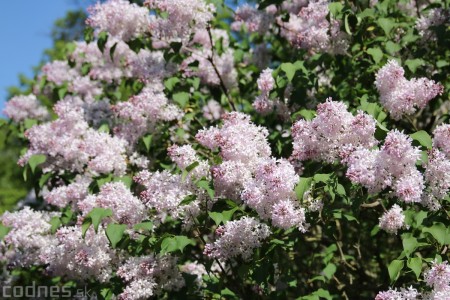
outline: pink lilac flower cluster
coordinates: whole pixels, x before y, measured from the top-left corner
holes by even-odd
[[[40,75],[41,81],[44,75],[46,80],[55,84],[56,85],[68,84],[68,91],[79,95],[84,97],[91,98],[102,94],[103,91],[99,82],[93,80],[88,76],[83,76],[81,68],[71,68],[67,62],[68,61],[62,61],[57,60],[45,64],[42,68],[42,74]]]
[[[254,218],[245,216],[238,220],[234,221],[230,221],[216,229],[216,235],[219,237],[212,243],[205,244],[204,254],[212,258],[217,258],[226,260],[240,256],[245,260],[249,260],[252,255],[255,248],[261,247],[262,243],[271,233],[269,227]]]
[[[289,112],[288,108],[285,103],[282,102],[278,99],[271,100],[269,96],[270,92],[273,90],[275,83],[272,73],[273,69],[267,68],[261,74],[257,81],[258,88],[261,92],[261,95],[257,96],[255,100],[252,104],[256,111],[264,115],[269,113],[275,110],[277,115],[281,116],[285,119],[289,119]]]
[[[47,109],[41,104],[34,94],[24,95],[16,96],[10,99],[5,105],[3,112],[7,117],[11,119],[15,122],[21,122],[27,119],[45,120],[49,118],[49,113]]]
[[[202,108],[203,113],[203,117],[209,120],[219,120],[224,111],[220,103],[214,100],[209,100]]]
[[[396,130],[388,132],[384,144],[379,150],[371,150],[360,148],[353,152],[349,157],[347,161],[348,169],[346,175],[353,183],[358,183],[368,188],[369,193],[377,193],[388,187],[392,187],[397,197],[407,203],[416,202],[420,202],[424,185],[423,176],[416,167],[416,162],[421,158],[419,148],[412,146],[412,139],[403,133]]]
[[[204,287],[206,287],[206,283],[203,282],[203,276],[208,274],[204,265],[201,264],[196,261],[192,262],[188,262],[180,266],[180,270],[181,272],[196,276],[195,282],[199,288]]]
[[[443,124],[436,127],[433,133],[433,148],[428,151],[428,161],[424,164],[425,170],[424,175],[425,181],[428,187],[423,196],[422,203],[430,209],[434,211],[438,210],[441,206],[440,201],[446,197],[450,189],[450,143],[448,142],[450,139],[450,124]]]
[[[378,293],[375,300],[414,300],[418,299],[435,300],[441,300],[450,299],[450,267],[447,261],[440,263],[433,261],[430,269],[427,270],[424,274],[424,282],[433,290],[420,293],[415,289],[411,287],[407,289],[401,289],[400,291],[394,290],[383,291]]]
[[[425,41],[436,40],[436,35],[434,31],[433,32],[433,27],[435,27],[449,22],[450,15],[448,10],[445,10],[441,8],[433,8],[418,18],[415,26],[419,34],[423,39]]]
[[[161,172],[150,172],[146,170],[139,172],[134,178],[134,180],[144,186],[145,190],[141,194],[141,199],[147,208],[156,210],[157,216],[156,223],[164,221],[167,216],[182,219],[184,223],[187,227],[191,226],[194,218],[200,213],[200,204],[205,202],[207,195],[194,184],[194,179],[209,178],[209,165],[197,156],[194,149],[190,145],[180,146],[173,145],[168,150],[169,155],[181,170],[186,170],[186,168],[196,162],[199,164],[191,171],[187,177],[183,179],[183,175],[173,174],[166,170]],[[195,200],[187,204],[182,205],[181,203],[187,196],[195,196]],[[208,202],[209,207],[213,204],[213,200]]]
[[[88,214],[94,208],[98,207],[107,209],[108,207],[112,212],[112,219],[113,219],[122,224],[126,224],[130,227],[141,222],[146,216],[145,207],[139,199],[133,195],[123,182],[110,182],[112,183],[107,183],[101,186],[99,194],[94,195],[90,195],[78,202],[78,206],[84,216]]]
[[[178,290],[184,286],[185,282],[178,268],[176,258],[168,255],[157,257],[150,255],[149,256],[131,257],[117,269],[117,275],[128,284],[127,285],[123,292],[118,297],[118,299],[125,300],[132,300],[147,299],[152,296],[160,294],[163,290],[167,291]]]
[[[256,7],[254,7],[246,3],[236,9],[233,23],[231,23],[231,29],[235,31],[239,31],[244,28],[250,32],[256,32],[262,35],[266,34],[274,20],[273,11],[273,6],[268,7],[264,10],[260,10]]]
[[[402,228],[406,227],[405,222],[405,216],[401,207],[396,204],[395,203],[388,211],[384,213],[382,217],[379,218],[379,227],[389,233],[396,234],[397,234],[398,230]]]
[[[271,220],[274,226],[286,229],[294,226],[303,232],[307,228],[304,209],[300,208],[295,200],[294,188],[299,179],[292,164],[284,159],[276,159],[271,156],[271,151],[267,139],[268,132],[265,128],[254,125],[246,114],[234,112],[223,115],[224,124],[221,128],[213,127],[201,130],[197,133],[196,138],[201,144],[213,150],[219,148],[222,159],[222,163],[211,168],[216,194],[239,201],[241,200],[250,207],[256,210],[262,220]]]
[[[73,172],[96,174],[104,174],[112,172],[117,175],[123,175],[127,169],[126,158],[126,141],[112,136],[107,133],[97,131],[90,127],[83,117],[83,110],[71,107],[69,103],[60,102],[55,105],[54,110],[59,118],[54,121],[40,125],[36,125],[26,131],[25,135],[31,143],[26,154],[19,159],[19,164],[23,166],[30,158],[33,154],[41,154],[46,155],[47,159],[44,166],[44,171],[61,170],[69,170]]]
[[[59,229],[53,237],[56,240],[50,245],[43,248],[40,257],[43,264],[47,265],[46,270],[49,275],[54,276],[61,276],[67,279],[84,280],[94,279],[103,283],[108,281],[113,276],[113,269],[118,263],[118,258],[114,250],[110,248],[109,243],[103,228],[99,228],[98,233],[95,233],[92,227],[87,231],[83,239],[81,227],[77,226],[63,227]]]
[[[281,30],[281,35],[285,37],[289,42],[299,48],[305,49],[311,52],[326,52],[334,54],[345,54],[348,47],[348,35],[340,30],[340,23],[331,16],[330,21],[327,18],[329,14],[328,1],[324,0],[315,0],[308,2],[307,6],[302,3],[294,3],[299,5],[289,5],[285,7],[289,10],[289,21],[285,22],[282,16],[277,17],[277,22]]]
[[[136,58],[136,53],[133,52],[126,43],[120,40],[109,37],[103,52],[98,48],[97,42],[86,43],[86,42],[76,42],[76,48],[70,57],[76,64],[75,68],[81,73],[83,66],[89,64],[90,68],[88,74],[91,79],[105,81],[110,83],[119,81],[122,78],[127,78],[133,75],[130,65]],[[111,55],[111,50],[113,46],[115,49],[113,55]]]
[[[150,16],[148,9],[125,0],[109,0],[105,2],[97,4],[88,8],[89,17],[86,21],[86,24],[99,31],[106,31],[110,35],[122,40],[127,41],[140,36],[148,32]]]
[[[147,86],[137,95],[133,96],[127,101],[119,103],[112,108],[118,120],[118,124],[114,129],[114,131],[117,136],[127,140],[130,145],[134,145],[140,137],[146,133],[154,130],[158,122],[175,120],[181,118],[182,112],[177,106],[170,104],[164,92],[163,93],[164,87],[160,82],[155,82],[152,84]]]
[[[50,191],[44,189],[43,197],[45,201],[49,204],[62,208],[66,207],[70,204],[72,208],[76,208],[79,201],[83,200],[88,194],[88,188],[92,181],[90,177],[85,176],[77,175],[73,182],[66,185],[57,186]]]
[[[177,41],[185,42],[191,34],[199,30],[203,30],[212,19],[216,10],[214,5],[202,0],[188,0],[184,1],[172,0],[147,0],[143,3],[152,10],[156,10],[160,13],[166,13],[167,17],[157,16],[152,15],[150,23],[150,30],[152,37],[166,42]]]
[[[310,159],[320,161],[325,161],[331,163],[340,158],[345,162],[348,157],[356,148],[369,149],[377,144],[374,135],[376,127],[376,122],[373,117],[360,111],[355,117],[347,110],[347,106],[342,102],[333,101],[329,97],[325,103],[319,104],[317,108],[317,116],[311,120],[298,120],[292,127],[292,131],[294,151],[291,158],[297,160],[301,161]]]
[[[221,81],[225,86],[227,88],[231,88],[237,85],[237,72],[234,66],[234,50],[229,45],[229,39],[228,34],[225,30],[217,29],[202,29],[195,32],[195,34],[193,38],[185,49],[191,54],[182,62],[180,67],[184,72],[186,76],[196,76],[200,78],[203,83],[210,85],[221,85]],[[220,55],[216,49],[214,49],[217,42],[221,42],[223,51]],[[193,68],[189,66],[198,61],[198,67]],[[199,44],[201,47],[197,48]]]
[[[406,289],[402,288],[398,292],[397,289],[390,289],[386,291],[379,292],[375,298],[375,300],[417,300],[420,295],[417,290],[412,287],[410,287]]]
[[[21,210],[13,213],[5,212],[0,219],[3,225],[11,228],[7,235],[3,239],[5,250],[5,256],[10,264],[19,267],[27,267],[41,264],[40,257],[42,250],[48,248],[53,243],[52,236],[50,236],[51,230],[50,219],[59,215],[56,211],[51,213],[40,211],[35,211],[27,206]],[[7,249],[12,246],[12,250]]]
[[[281,228],[286,229],[296,226],[300,231],[305,232],[307,228],[305,217],[305,209],[298,207],[295,194],[294,189],[299,180],[299,176],[296,173],[294,168],[287,160],[281,159],[277,160],[272,158],[260,161],[256,167],[254,172],[254,176],[244,182],[241,197],[244,202],[250,207],[256,210],[256,211],[263,220],[271,219],[274,226]]]
[[[404,76],[404,70],[396,60],[389,60],[388,63],[377,72],[376,77],[375,84],[380,94],[380,101],[381,103],[391,115],[393,119],[398,120],[404,115],[409,115],[414,113],[418,107],[420,109],[425,107],[429,101],[439,95],[443,93],[443,86],[433,81],[426,78],[414,78],[408,81]]]

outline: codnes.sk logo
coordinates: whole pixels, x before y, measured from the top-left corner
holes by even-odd
[[[0,299],[18,299],[22,298],[29,299],[35,298],[36,299],[56,299],[65,298],[89,300],[94,300],[98,299],[96,293],[90,290],[86,287],[83,289],[74,289],[68,286],[39,286],[33,281],[32,285],[20,286],[15,286],[7,285],[1,286],[0,291]]]

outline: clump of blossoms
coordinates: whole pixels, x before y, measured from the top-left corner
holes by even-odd
[[[28,119],[45,120],[49,118],[49,113],[47,109],[39,102],[34,94],[31,94],[27,96],[17,96],[12,98],[7,102],[3,113],[8,117],[16,122],[20,122]]]
[[[120,182],[114,182],[112,183],[107,183],[100,188],[100,192],[96,195],[90,195],[81,201],[78,202],[78,206],[84,215],[86,215],[96,207],[110,209],[113,213],[112,219],[113,218],[119,223],[131,226],[141,222],[145,217],[145,207],[140,200],[131,193],[124,183]]]
[[[420,150],[416,147],[412,146],[412,139],[403,133],[396,130],[388,132],[384,144],[379,150],[358,149],[351,154],[347,161],[348,168],[346,175],[352,182],[361,184],[369,189],[369,193],[377,193],[390,186],[394,189],[395,194],[398,198],[407,203],[416,202],[420,202],[424,185],[423,176],[416,167],[416,163],[420,158]]]
[[[119,103],[113,107],[113,110],[118,119],[118,123],[114,130],[117,136],[121,137],[129,141],[129,145],[134,145],[141,136],[150,131],[153,131],[158,123],[164,121],[172,121],[181,118],[182,114],[179,108],[169,102],[163,91],[164,87],[161,83],[157,82],[143,88],[143,90],[137,95],[131,97],[128,101]]]
[[[117,298],[125,300],[145,299],[152,296],[161,294],[163,290],[178,290],[184,286],[185,282],[177,266],[177,258],[168,255],[160,257],[151,256],[130,257],[125,263],[121,265],[117,271],[117,275],[128,284],[122,293]]]
[[[58,42],[56,51],[47,54],[58,59],[46,62],[33,80],[24,81],[21,91],[30,95],[11,98],[4,112],[12,121],[0,121],[0,143],[2,163],[18,159],[27,182],[16,192],[16,172],[6,167],[0,178],[0,213],[11,200],[29,192],[16,211],[2,214],[0,231],[0,287],[33,283],[92,288],[100,298],[113,299],[183,298],[230,299],[302,298],[353,299],[450,299],[447,241],[450,176],[450,125],[439,123],[446,120],[448,91],[447,8],[443,2],[382,1],[266,0],[255,6],[226,7],[229,1],[189,0],[105,0],[90,8],[85,41]],[[412,73],[424,71],[440,83],[424,78],[405,79],[405,70],[393,60],[383,67],[385,59],[402,59]],[[407,288],[387,288],[397,279]],[[376,100],[378,94],[390,120]],[[443,94],[424,110],[426,103]],[[434,129],[433,139],[426,134]],[[347,101],[334,101],[329,96]]]
[[[149,23],[150,15],[148,9],[141,7],[136,4],[123,0],[109,0],[104,3],[99,3],[93,6],[89,7],[88,11],[90,15],[86,22],[90,26],[101,31],[106,31],[113,36],[124,41],[127,41],[137,37],[147,32],[149,28]]]
[[[427,286],[433,290],[429,291],[424,291],[420,293],[415,289],[411,287],[407,289],[401,289],[400,291],[389,289],[391,290],[379,292],[375,298],[375,300],[394,300],[401,299],[399,300],[421,299],[438,300],[449,299],[450,295],[450,267],[447,261],[440,263],[433,261],[430,269],[423,273],[424,280]]]
[[[17,212],[5,212],[1,217],[2,224],[11,228],[8,234],[4,238],[4,247],[6,251],[5,255],[8,260],[10,265],[14,266],[27,267],[40,264],[40,258],[42,251],[55,243],[51,234],[51,226],[49,222],[51,218],[59,214],[55,212],[50,213],[42,211],[36,211],[27,206],[23,209]]]
[[[272,75],[272,69],[268,68],[261,73],[257,81],[258,88],[262,95],[257,96],[254,102],[253,101],[253,106],[257,112],[265,115],[275,110],[277,114],[281,116],[285,119],[289,119],[289,112],[288,108],[285,103],[281,102],[279,99],[271,100],[269,93],[274,89],[275,81]]]
[[[212,19],[216,10],[214,5],[202,0],[190,0],[181,2],[176,0],[145,0],[144,5],[160,13],[164,13],[168,16],[152,16],[150,23],[150,32],[153,37],[167,43],[173,41],[180,41],[185,42],[189,36],[199,30],[203,30]]]
[[[55,234],[53,243],[42,249],[40,256],[43,264],[47,265],[46,271],[54,276],[62,276],[68,279],[72,279],[84,281],[90,279],[94,279],[100,282],[107,282],[112,276],[114,266],[117,264],[117,257],[113,249],[110,248],[108,240],[102,228],[99,228],[98,233],[94,232],[94,228],[89,229],[83,238],[80,226],[61,227]]]
[[[88,194],[88,190],[89,186],[92,182],[92,178],[84,176],[77,175],[73,182],[68,184],[54,187],[51,191],[44,190],[43,195],[44,200],[49,204],[62,208],[63,208],[69,205],[76,207],[79,201],[83,200]]]
[[[217,228],[216,233],[218,239],[211,243],[205,245],[204,253],[211,258],[219,258],[225,260],[240,256],[245,260],[249,260],[255,248],[259,248],[264,240],[270,235],[270,230],[268,226],[250,217],[242,217],[240,220],[227,222],[226,224]]]
[[[238,7],[235,12],[234,21],[231,25],[232,30],[238,31],[242,28],[246,29],[250,32],[256,32],[262,35],[266,34],[270,27],[273,22],[272,6],[268,7],[264,11],[246,4]]]
[[[67,103],[62,102],[59,104],[55,105],[54,109],[59,118],[54,121],[35,126],[28,130],[25,134],[30,142],[30,147],[26,154],[20,159],[19,164],[24,165],[34,155],[38,154],[45,155],[47,159],[45,163],[44,170],[49,171],[61,169],[65,169],[82,173],[86,171],[93,174],[103,174],[113,172],[118,175],[124,174],[126,170],[126,142],[119,138],[111,136],[107,133],[97,131],[89,126],[83,117],[83,109],[74,109]]]
[[[306,231],[305,213],[304,209],[299,207],[295,199],[294,188],[299,179],[292,164],[288,161],[283,159],[277,160],[271,157],[271,151],[267,141],[267,132],[265,128],[256,126],[252,123],[247,115],[240,113],[230,113],[223,116],[224,125],[220,128],[213,127],[199,131],[196,136],[197,140],[203,145],[213,150],[219,148],[223,162],[218,165],[212,166],[211,170],[217,195],[229,197],[237,201],[241,200],[250,207],[256,210],[263,220],[271,219],[273,225],[285,229],[295,226],[301,231]]]
[[[298,12],[294,12],[294,6],[290,6],[289,19],[287,23],[282,16],[277,17],[277,22],[281,31],[281,35],[287,39],[291,44],[299,48],[305,49],[313,53],[318,52],[328,52],[334,54],[345,54],[348,47],[348,35],[340,30],[340,22],[331,17],[330,22],[327,18],[329,14],[328,1],[322,0],[309,1],[305,6],[300,5]]]
[[[317,116],[311,120],[298,120],[292,127],[293,144],[294,148],[291,159],[302,161],[310,159],[320,161],[325,161],[331,163],[340,158],[345,159],[357,148],[368,149],[372,147],[377,143],[374,137],[376,121],[370,116],[360,111],[355,117],[347,110],[347,106],[341,102],[333,101],[329,97],[325,103],[319,104],[317,108]]]
[[[429,10],[426,14],[417,19],[415,26],[418,31],[420,36],[422,37],[424,41],[436,40],[436,35],[434,31],[433,32],[434,27],[444,24],[449,21],[450,14],[448,10],[447,11],[443,9],[439,8],[434,8]]]
[[[396,60],[389,60],[388,63],[377,72],[375,84],[380,96],[380,101],[381,103],[391,115],[393,119],[398,120],[404,115],[411,115],[418,109],[424,108],[430,100],[434,98],[438,95],[442,94],[443,90],[443,86],[433,81],[426,78],[414,78],[408,81],[404,76],[404,70]]]
[[[380,223],[379,224],[380,228],[384,230],[389,233],[397,234],[397,231],[402,228],[405,227],[405,216],[401,207],[396,204],[395,203],[388,211],[384,213],[382,217],[379,218]]]

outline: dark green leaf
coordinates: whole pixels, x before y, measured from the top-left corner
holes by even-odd
[[[404,266],[404,261],[402,260],[394,260],[389,264],[388,269],[388,271],[391,282],[392,283],[396,281],[400,274],[400,273]]]
[[[118,243],[122,238],[127,227],[126,225],[122,224],[108,224],[107,228],[106,229],[106,235],[111,244],[112,248],[116,248],[116,246]]]
[[[410,135],[412,139],[417,141],[423,146],[429,149],[433,148],[432,147],[432,140],[428,133],[425,131],[421,130]]]
[[[39,154],[33,154],[29,159],[28,163],[30,167],[32,172],[34,173],[37,166],[45,162],[47,157],[45,156],[47,155]]]
[[[108,33],[104,31],[101,31],[98,36],[97,45],[101,52],[103,53],[108,39]]]
[[[306,191],[310,188],[312,182],[312,178],[310,177],[304,178],[306,177],[301,177],[299,182],[295,188],[296,196],[297,194],[297,199],[301,201],[303,200],[303,196]]]

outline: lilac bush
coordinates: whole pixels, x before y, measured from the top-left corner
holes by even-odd
[[[450,186],[449,61],[449,1],[381,1],[267,0],[235,7],[226,1],[190,0],[148,0],[140,4],[123,0],[108,0],[89,7],[84,41],[66,41],[64,54],[59,59],[47,62],[31,82],[29,92],[10,98],[3,113],[10,119],[1,123],[23,148],[17,163],[22,168],[24,181],[34,188],[28,198],[0,217],[0,260],[2,285],[23,286],[32,283],[71,288],[90,287],[100,299],[380,299],[450,299],[450,242],[449,195]]]

